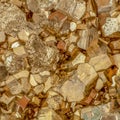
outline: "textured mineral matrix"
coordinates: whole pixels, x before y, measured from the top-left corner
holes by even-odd
[[[119,120],[120,118],[120,0],[0,0],[0,120]]]

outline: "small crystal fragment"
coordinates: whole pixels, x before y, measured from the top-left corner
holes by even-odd
[[[105,36],[109,36],[117,32],[119,32],[119,27],[118,22],[116,18],[108,18],[107,17],[106,22],[102,27],[104,37]]]
[[[97,94],[96,90],[92,89],[88,97],[87,97],[82,101],[81,102],[82,105],[89,105],[96,96]]]
[[[8,81],[7,84],[7,85],[10,90],[11,94],[13,94],[13,95],[21,93],[22,89],[22,87],[20,83],[16,80],[14,79],[13,81],[12,79]]]
[[[59,41],[57,45],[57,48],[60,50],[65,50],[65,42],[63,41]]]
[[[52,77],[49,77],[45,83],[45,84],[44,92],[48,92],[46,91],[48,90],[54,85],[52,83],[53,81]]]
[[[103,83],[106,83],[107,81],[107,77],[106,77],[104,72],[98,72],[99,78],[102,79]]]
[[[60,105],[62,101],[62,97],[57,95],[58,96],[54,96],[47,99],[48,107],[52,109],[56,110],[60,109]]]
[[[23,70],[19,72],[15,74],[14,73],[14,77],[18,79],[23,78],[28,78],[29,74],[29,71],[25,70]]]
[[[29,35],[30,33],[24,30],[21,30],[18,34],[19,39],[26,42],[27,40],[28,42]]]
[[[83,17],[83,16],[85,13],[86,9],[86,5],[85,1],[80,1],[79,3],[78,1],[74,9],[73,16],[75,18],[78,20]],[[79,15],[79,13],[80,13],[80,14]]]
[[[33,75],[30,75],[30,83],[32,86],[36,86],[37,85],[37,81],[36,83],[35,79]]]
[[[70,25],[70,29],[71,31],[75,31],[77,26],[75,22],[71,22]]]
[[[72,62],[73,67],[74,66],[81,63],[85,63],[86,56],[82,53],[79,53],[74,59]]]
[[[49,108],[45,107],[44,107],[41,109],[40,110],[38,114],[38,118],[37,116],[38,120],[57,120],[55,119],[60,120],[62,120],[62,118],[53,110]]]
[[[8,40],[9,45],[10,45],[15,42],[18,41],[18,38],[16,37],[9,36],[7,42]]]
[[[67,16],[66,16],[62,13],[58,11],[54,11],[56,12],[51,13],[49,17],[50,27],[52,27],[52,28],[56,30],[54,31],[59,31],[63,24],[67,18]]]
[[[76,43],[77,42],[78,36],[72,33],[71,32],[69,39],[70,43]]]
[[[61,88],[61,90],[60,90],[62,95],[64,96],[64,100],[66,100],[70,102],[79,101],[81,101],[84,97],[84,93],[85,87],[83,83],[78,80],[67,80],[63,85]],[[69,89],[69,93],[68,91]]]
[[[5,103],[7,106],[15,97],[14,96],[10,97],[5,94],[4,93],[0,99],[0,102]]]
[[[33,74],[33,76],[36,82],[40,84],[44,82],[43,81],[39,74]]]
[[[84,14],[86,9],[86,5],[85,1],[81,0],[81,1],[74,0],[76,1],[69,0],[63,1],[65,0],[60,0],[60,1],[56,7],[56,9],[58,9],[66,13],[75,19],[75,20],[79,20]]]
[[[28,97],[24,96],[18,101],[18,105],[24,110],[29,102],[30,100]]]
[[[98,75],[97,74],[95,70],[92,66],[87,63],[83,63],[79,65],[77,69],[77,73],[78,77],[83,84],[87,87],[89,88],[89,86],[95,82],[97,78]]]
[[[41,85],[37,85],[34,89],[35,94],[37,94],[37,95],[43,91],[44,87],[44,85],[42,83]]]
[[[32,103],[33,103],[38,106],[39,106],[40,102],[40,99],[37,97],[33,97],[32,99]]]
[[[94,66],[95,70],[97,71],[104,70],[110,67],[111,65],[112,67],[112,63],[108,55],[106,54],[102,54],[100,55],[99,55],[90,59],[89,64],[93,66]]]
[[[99,78],[97,81],[95,89],[98,91],[102,89],[104,85],[102,80]]]
[[[11,48],[15,48],[20,46],[20,44],[17,40],[16,42],[12,43]]]
[[[26,54],[26,52],[23,46],[21,46],[13,48],[14,53],[17,55],[21,56]]]
[[[82,30],[81,32],[81,36],[79,42],[78,40],[77,46],[82,49],[86,50],[89,45],[89,32],[86,28],[86,30]]]
[[[28,78],[21,78],[21,82],[22,90],[23,92],[28,93],[30,91],[31,87],[30,82],[29,84]],[[26,88],[26,86],[27,86],[27,87]]]
[[[75,49],[75,45],[73,44],[71,44],[68,49],[69,52],[71,52]]]

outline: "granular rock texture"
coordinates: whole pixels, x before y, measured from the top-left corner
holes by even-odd
[[[23,28],[24,28],[26,20],[26,16],[24,12],[16,6],[12,4],[3,3],[3,5],[1,2],[0,7],[0,22],[1,20],[0,25],[0,30],[2,30],[6,32],[8,34],[12,35],[16,35],[19,30]]]
[[[120,0],[0,0],[0,120],[119,120],[120,116],[120,42]]]

